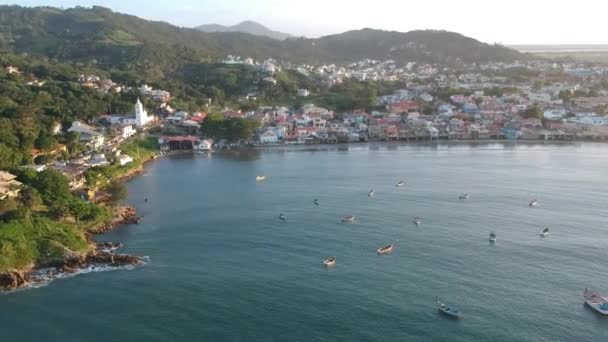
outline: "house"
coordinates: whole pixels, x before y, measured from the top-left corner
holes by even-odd
[[[116,127],[115,128],[118,136],[123,140],[125,140],[131,137],[136,134],[136,130],[135,129],[134,130],[132,125],[120,125]]]
[[[120,166],[123,166],[128,164],[134,161],[132,157],[128,155],[124,154],[121,154],[117,159],[118,162]]]
[[[310,95],[310,91],[307,89],[298,89],[297,94],[297,96],[302,97],[308,97]]]
[[[9,198],[14,198],[18,197],[23,184],[16,180],[16,176],[8,172],[4,171],[0,171],[0,201]]]
[[[194,146],[195,150],[204,151],[210,151],[212,148],[214,141],[211,139],[202,139],[204,140],[200,140],[198,144]]]
[[[262,134],[259,139],[261,144],[273,144],[278,142],[278,138],[274,131],[272,130],[268,130]]]
[[[479,109],[477,105],[474,103],[465,103],[463,106],[463,112],[467,113],[468,114],[474,114],[479,113]]]
[[[80,134],[80,141],[87,143],[91,149],[95,150],[100,149],[103,145],[105,141],[104,135],[99,132],[94,128],[79,121],[74,121],[71,126],[68,130],[68,132],[76,132]]]
[[[52,167],[56,170],[60,172],[67,178],[69,182],[69,186],[71,190],[82,188],[85,184],[85,178],[84,173],[89,167],[81,164],[67,163],[55,163]]]
[[[102,153],[92,156],[94,157],[88,161],[87,164],[92,167],[100,167],[109,165],[109,163],[104,154]]]
[[[6,70],[9,75],[16,74],[20,74],[21,72],[17,67],[9,66],[8,67],[7,65]]]

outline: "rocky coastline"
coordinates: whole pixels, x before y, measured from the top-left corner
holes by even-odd
[[[108,270],[139,266],[146,262],[146,258],[123,254],[116,254],[115,252],[118,247],[107,248],[107,243],[99,243],[95,250],[84,255],[73,255],[62,259],[58,259],[42,265],[39,265],[27,271],[17,271],[0,273],[0,292],[9,292],[29,287],[36,287],[44,285],[55,279],[67,277],[88,271],[103,270]]]
[[[146,258],[142,257],[115,253],[123,244],[115,242],[96,242],[94,236],[106,233],[122,225],[131,224],[141,224],[142,217],[138,216],[135,208],[128,206],[117,206],[114,211],[114,218],[108,222],[89,229],[87,235],[92,251],[84,254],[67,255],[63,258],[42,264],[33,266],[25,270],[18,270],[0,273],[0,292],[10,292],[24,288],[41,286],[55,279],[67,277],[88,271],[129,268],[141,265],[146,262]],[[118,179],[119,182],[124,182],[143,173],[143,166],[129,172]],[[144,165],[155,159],[145,160]]]
[[[96,242],[94,236],[108,232],[121,225],[128,224],[139,224],[142,218],[137,215],[135,208],[127,206],[119,206],[115,211],[115,216],[113,220],[90,230],[87,236],[93,250],[85,254],[74,254],[42,264],[33,266],[29,270],[15,271],[0,273],[0,292],[9,292],[29,287],[41,286],[57,278],[63,278],[82,273],[86,271],[107,270],[134,267],[146,263],[147,258],[117,253],[123,244],[118,242]]]

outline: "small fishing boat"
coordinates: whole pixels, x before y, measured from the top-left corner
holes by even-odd
[[[400,187],[404,185],[405,183],[406,182],[402,180],[400,181],[397,183],[396,182],[396,187]]]
[[[541,237],[545,237],[549,235],[549,228],[545,228],[540,234]]]
[[[470,195],[469,197],[469,194],[463,194],[459,196],[460,201],[461,200],[464,200],[469,199]]]
[[[325,266],[328,267],[334,266],[336,263],[336,257],[334,256],[325,260],[324,263]]]
[[[319,205],[319,200],[315,198],[313,201],[313,202],[315,205]]]
[[[454,308],[449,306],[446,304],[442,302],[436,297],[436,300],[439,312],[449,317],[453,318],[458,319],[462,317],[462,315],[460,311]]]
[[[492,232],[491,234],[490,232],[489,241],[493,243],[496,242],[496,234]]]
[[[287,218],[282,212],[279,216],[279,220],[280,219],[284,221],[288,220],[287,219]]]
[[[529,204],[530,207],[533,207],[538,205],[538,201],[535,199],[534,199],[530,201]]]
[[[350,215],[345,217],[340,221],[345,222],[354,222],[355,220],[355,216]]]
[[[267,178],[264,176],[256,176],[256,181],[261,182],[259,181],[263,181]]]
[[[421,224],[421,218],[416,217],[413,221],[414,224],[419,225]]]
[[[377,253],[380,254],[386,254],[391,253],[393,249],[393,245],[387,245],[382,247],[378,249],[377,248]]]
[[[599,294],[592,290],[586,288],[584,292],[584,299],[586,304],[597,312],[603,315],[608,315],[608,299],[599,295]]]
[[[368,191],[368,196],[371,197],[373,197],[375,193],[373,189],[370,189],[369,193]]]

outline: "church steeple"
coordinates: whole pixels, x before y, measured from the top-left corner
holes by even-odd
[[[139,98],[138,97],[135,107],[136,124],[138,127],[142,127],[147,124],[149,119],[148,118],[147,113],[144,108]]]

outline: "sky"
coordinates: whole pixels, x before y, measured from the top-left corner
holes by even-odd
[[[436,29],[454,31],[488,43],[517,44],[608,44],[608,29],[605,23],[605,15],[608,11],[608,0],[424,0],[277,0],[108,0],[104,1],[76,0],[34,0],[4,1],[0,0],[0,4],[18,4],[24,6],[44,6],[67,7],[97,5],[107,7],[118,12],[131,14],[147,19],[164,21],[183,27],[191,27],[211,23],[233,25],[244,20],[254,20],[272,29],[300,36],[315,37],[368,27],[402,32],[419,29]]]

